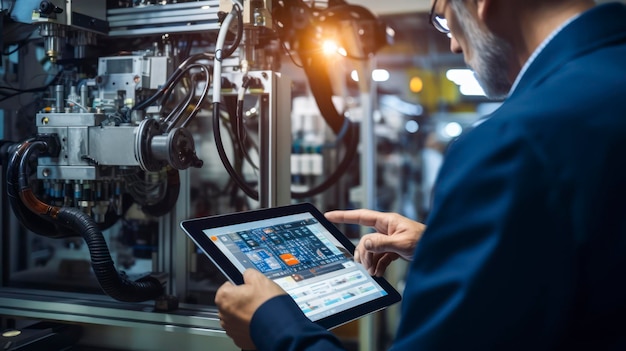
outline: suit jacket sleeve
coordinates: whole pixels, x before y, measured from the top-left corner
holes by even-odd
[[[312,322],[307,318],[289,295],[281,295],[271,299],[262,305],[254,314],[251,323],[251,337],[257,347],[257,351],[267,351],[271,350],[282,351],[295,351],[299,350],[316,351],[323,351],[344,350],[338,339],[330,332],[324,328]]]

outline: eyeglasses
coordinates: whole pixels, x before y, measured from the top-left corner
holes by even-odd
[[[446,34],[450,34],[450,30],[448,26],[447,21],[444,17],[436,13],[435,14],[435,9],[437,1],[438,0],[435,0],[431,8],[429,15],[429,21],[432,26],[442,33]]]

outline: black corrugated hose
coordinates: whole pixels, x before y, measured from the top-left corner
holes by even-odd
[[[63,225],[82,235],[90,251],[92,268],[99,282],[101,287],[106,294],[117,300],[127,302],[138,302],[156,299],[164,293],[164,289],[161,283],[158,279],[149,276],[139,281],[131,281],[122,274],[118,273],[111,257],[105,240],[95,221],[88,215],[76,208],[62,207],[58,213],[57,218]]]
[[[19,202],[18,211],[26,208],[31,211],[30,219],[33,214],[37,215],[34,222],[45,222],[50,221],[84,238],[90,252],[92,268],[101,287],[106,294],[117,300],[125,302],[138,302],[156,299],[164,294],[164,287],[158,279],[148,276],[137,281],[132,281],[126,277],[124,273],[119,273],[115,267],[103,235],[97,224],[92,217],[86,214],[77,208],[51,206],[36,198],[28,184],[28,159],[32,153],[41,153],[46,151],[48,143],[42,141],[24,142],[19,148],[12,159],[8,179],[19,182],[19,200],[14,197],[15,202]],[[19,164],[19,173],[16,177],[15,166]],[[16,203],[12,202],[13,209],[16,210]],[[15,184],[8,188],[15,190]],[[20,217],[22,220],[27,217]]]
[[[8,150],[11,155],[6,167],[7,169],[6,175],[7,187],[7,197],[14,214],[22,225],[29,230],[39,235],[51,238],[64,238],[77,235],[74,233],[70,233],[52,222],[50,218],[43,217],[31,211],[20,199],[19,194],[20,190],[19,185],[19,165],[24,154],[26,144],[34,142],[34,137],[22,143],[17,150]]]

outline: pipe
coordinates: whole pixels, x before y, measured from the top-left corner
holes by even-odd
[[[102,289],[106,294],[119,301],[128,302],[138,302],[155,299],[164,294],[164,287],[158,279],[149,276],[142,279],[144,281],[132,281],[127,278],[124,273],[118,273],[115,267],[105,240],[95,221],[88,215],[76,208],[70,208],[62,207],[57,215],[57,219],[65,226],[77,233],[81,233],[90,251],[92,268]]]
[[[39,235],[51,238],[63,238],[77,236],[73,233],[68,233],[65,229],[60,227],[49,219],[38,215],[31,211],[22,201],[20,197],[19,176],[19,168],[24,152],[35,139],[29,139],[18,146],[18,148],[12,155],[8,162],[6,175],[7,185],[7,197],[14,214],[22,225],[27,229]]]
[[[139,281],[131,281],[123,274],[118,273],[109,252],[105,239],[93,218],[76,208],[51,206],[39,200],[32,192],[28,183],[28,160],[33,152],[42,152],[47,150],[47,143],[42,141],[28,141],[21,145],[12,159],[10,177],[13,181],[17,178],[19,185],[19,197],[21,201],[18,205],[14,199],[11,204],[16,205],[21,215],[24,208],[30,210],[32,223],[22,222],[24,224],[41,223],[43,218],[59,225],[84,238],[90,252],[92,268],[103,291],[108,295],[117,300],[127,302],[137,302],[155,299],[164,294],[164,288],[159,280],[149,276]],[[20,164],[18,174],[14,174],[16,162]],[[14,193],[17,187],[15,183],[10,187]],[[13,192],[13,198],[18,199]],[[31,216],[37,214],[35,218]]]

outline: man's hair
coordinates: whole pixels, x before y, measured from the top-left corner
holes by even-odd
[[[466,62],[474,71],[482,87],[489,98],[500,99],[505,98],[508,94],[513,83],[508,76],[508,69],[504,60],[507,60],[511,58],[512,49],[509,43],[494,33],[481,29],[465,4],[463,0],[450,1],[449,5],[454,13],[458,23],[467,38],[467,45],[471,45],[472,55],[469,62]]]

